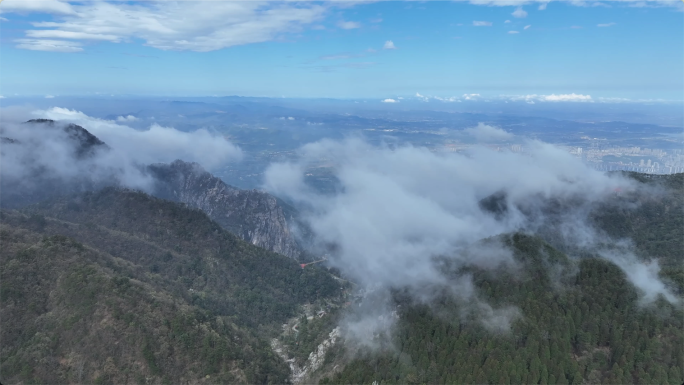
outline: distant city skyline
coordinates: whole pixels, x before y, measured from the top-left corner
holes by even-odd
[[[274,97],[343,98],[365,98],[401,104],[403,98],[456,102],[479,98],[509,99],[531,103],[562,101],[684,101],[684,22],[682,1],[542,2],[531,1],[415,2],[271,2],[194,1],[86,2],[19,0],[4,0],[0,5],[0,95],[5,98],[20,96],[58,97],[64,95],[123,95],[192,96],[233,95]]]

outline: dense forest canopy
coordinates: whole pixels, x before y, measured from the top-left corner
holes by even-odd
[[[444,280],[421,287],[390,288],[380,305],[371,302],[374,292],[332,274],[322,263],[303,267],[293,260],[248,244],[225,230],[201,211],[131,190],[112,188],[48,201],[19,210],[0,211],[2,332],[1,371],[3,382],[175,383],[179,381],[219,383],[286,383],[293,380],[293,367],[306,367],[317,350],[325,356],[312,373],[297,380],[329,383],[528,383],[532,384],[633,383],[680,384],[684,378],[683,272],[682,239],[682,175],[652,177],[630,174],[639,184],[637,191],[616,193],[614,198],[592,207],[588,214],[594,226],[612,239],[629,239],[629,249],[642,261],[658,261],[659,278],[676,300],[659,294],[648,302],[623,267],[599,255],[564,244],[554,231],[507,233],[478,242],[483,251],[490,245],[510,253],[510,263],[456,263],[450,255],[433,259]],[[382,333],[349,335],[350,327],[362,325],[368,314],[384,319]],[[470,295],[458,294],[465,277],[473,284]],[[345,338],[330,342],[331,329],[341,329]],[[482,204],[499,211],[495,198]],[[275,337],[282,352],[273,351]]]
[[[73,382],[121,383],[153,377],[172,384],[212,376],[214,382],[283,383],[288,381],[289,369],[271,350],[268,339],[287,318],[295,315],[300,304],[338,296],[342,285],[324,270],[315,268],[302,269],[294,260],[248,244],[223,229],[201,212],[137,192],[110,188],[99,192],[43,203],[22,212],[2,211],[2,277],[2,380],[12,382],[60,383]]]

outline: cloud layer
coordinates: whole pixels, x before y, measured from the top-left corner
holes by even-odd
[[[57,107],[46,110],[29,111],[23,108],[9,107],[1,109],[2,119],[0,134],[3,138],[1,168],[4,197],[12,196],[21,200],[21,194],[40,196],[50,192],[41,192],[41,183],[47,183],[68,193],[72,187],[87,188],[115,184],[148,191],[152,188],[152,181],[143,169],[149,163],[170,162],[179,159],[198,162],[208,168],[227,162],[239,160],[242,155],[241,150],[223,138],[204,130],[185,132],[153,124],[148,130],[140,131],[115,122],[89,117],[81,112]],[[88,151],[88,156],[79,155],[80,151],[79,143],[58,126],[73,123],[83,127],[89,132],[105,142],[107,146],[96,146]],[[56,120],[57,127],[43,124],[22,124],[27,120],[37,118]],[[135,117],[127,116],[123,121],[132,121]],[[25,196],[28,201],[34,198]]]
[[[132,162],[142,164],[161,162],[167,163],[178,159],[199,163],[206,168],[210,169],[226,162],[240,160],[242,156],[241,150],[221,136],[211,133],[203,128],[192,132],[183,132],[170,127],[164,127],[154,123],[146,130],[137,130],[120,123],[132,122],[138,119],[131,115],[118,117],[116,122],[91,117],[79,111],[56,107],[50,109],[34,111],[30,114],[35,118],[43,118],[80,125],[115,149]]]
[[[485,238],[517,231],[535,231],[551,223],[545,216],[543,202],[578,202],[587,205],[610,198],[616,188],[631,189],[633,183],[618,176],[608,176],[590,168],[564,150],[538,141],[525,141],[526,154],[495,150],[477,146],[465,153],[434,153],[425,148],[408,146],[392,147],[371,145],[360,139],[348,139],[344,141],[324,140],[301,147],[298,161],[273,164],[266,170],[264,187],[274,194],[288,199],[303,209],[305,220],[313,231],[318,247],[332,251],[331,263],[364,287],[385,288],[407,288],[417,293],[425,292],[425,288],[444,285],[482,311],[490,306],[479,301],[468,275],[448,282],[435,264],[435,258],[448,257],[458,266],[474,265],[490,269],[513,263],[510,254],[497,245],[488,250],[481,250],[476,242]],[[644,264],[624,253],[616,255],[601,251],[600,255],[617,263],[649,301],[660,294],[673,298],[657,278],[658,265]],[[595,252],[602,238],[585,220],[569,210],[569,217],[553,218],[583,231],[566,232],[566,228],[556,229],[569,241],[583,237],[580,243]],[[305,175],[311,167],[326,167],[336,181],[336,194],[320,193],[305,183]],[[483,142],[510,139],[512,135],[494,127],[480,124],[463,132]],[[505,215],[494,215],[479,204],[483,199],[503,192],[507,210]],[[515,316],[515,309],[493,309],[489,307],[490,316],[483,319],[484,324],[507,325],[503,318]]]

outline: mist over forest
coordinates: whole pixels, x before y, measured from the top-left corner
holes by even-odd
[[[683,3],[674,0],[574,1],[483,0],[403,2],[381,1],[135,1],[3,0],[0,5],[0,281],[0,376],[1,384],[573,384],[681,384],[684,380],[684,202]]]

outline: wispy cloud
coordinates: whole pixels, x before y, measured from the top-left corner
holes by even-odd
[[[209,6],[203,2],[184,2],[148,1],[135,3],[129,2],[109,2],[99,1],[70,4],[66,2],[54,0],[40,1],[15,1],[3,1],[2,12],[39,12],[53,14],[56,21],[37,22],[32,25],[38,28],[26,31],[27,39],[17,39],[18,48],[34,50],[65,52],[78,52],[83,50],[82,41],[125,42],[140,38],[148,46],[163,50],[207,52],[233,46],[274,40],[284,34],[299,32],[305,27],[323,20],[330,6],[310,2],[269,4],[255,1],[215,1]],[[354,22],[345,22],[347,28],[356,28]]]
[[[467,128],[463,130],[464,133],[482,142],[511,140],[514,136],[514,135],[498,127],[487,125],[482,123],[478,123],[476,127]]]
[[[388,98],[389,99],[385,99],[380,102],[387,103],[398,103],[398,101],[397,100]]]
[[[128,115],[126,116],[118,116],[116,120],[119,122],[132,122],[137,121],[140,119],[132,115]]]
[[[547,8],[547,4],[549,3],[543,3],[539,5],[538,10],[545,10]]]
[[[526,25],[524,28],[524,30],[526,30],[530,28],[532,26],[530,25]]]
[[[14,42],[18,43],[17,48],[31,50],[39,51],[60,52],[71,53],[83,51],[82,44],[78,42],[60,40],[44,39],[18,39]]]
[[[505,23],[511,23],[511,21],[509,20],[505,20],[504,24]]]
[[[63,39],[86,40],[97,40],[115,42],[120,41],[120,36],[109,34],[91,33],[74,31],[54,30],[30,30],[26,32],[26,36],[32,38]]]
[[[379,23],[383,22],[383,19],[381,18],[374,18],[376,19],[371,19],[370,22],[373,23]]]
[[[56,97],[52,95],[51,95],[45,95],[46,100],[47,99],[52,99]]]
[[[520,32],[516,31],[512,30],[513,31],[508,31],[508,34],[517,34]]]
[[[14,12],[21,13],[36,12],[56,14],[64,14],[71,15],[76,13],[73,7],[67,2],[58,0],[43,0],[39,1],[23,0],[5,1],[2,5],[2,12]]]
[[[492,26],[493,23],[488,21],[473,21],[473,26],[481,27],[482,26]]]
[[[597,24],[597,27],[610,27],[616,25],[616,23],[613,22],[609,23]]]
[[[383,49],[388,50],[392,50],[398,48],[394,45],[393,41],[389,40],[384,43]]]
[[[593,102],[591,95],[588,95],[571,93],[569,94],[554,94],[544,95],[532,94],[524,95],[502,96],[502,98],[511,100],[516,101],[524,101],[531,102],[535,101],[550,102]]]
[[[361,24],[357,22],[351,21],[341,21],[337,24],[340,28],[348,30],[351,29],[356,29],[361,27]]]
[[[516,18],[523,18],[527,17],[528,13],[521,8],[523,7],[518,7],[511,15],[515,17]]]

